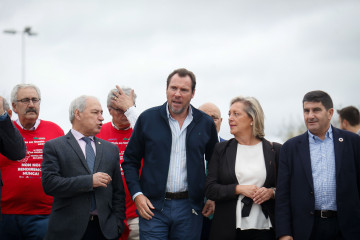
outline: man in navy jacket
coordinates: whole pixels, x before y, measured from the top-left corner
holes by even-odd
[[[6,157],[11,160],[18,160],[23,159],[26,155],[26,146],[22,136],[14,125],[11,120],[11,116],[8,115],[11,111],[8,104],[5,99],[0,96],[0,153]],[[2,187],[3,185],[1,177],[1,171],[0,174],[0,199],[1,197]],[[0,222],[1,220],[1,208],[0,210]]]
[[[356,239],[360,239],[360,137],[356,134],[338,129],[329,124],[334,112],[332,100],[328,94],[322,91],[312,91],[305,95],[303,101],[304,118],[308,131],[301,135],[287,141],[281,149],[278,171],[278,179],[276,195],[276,206],[275,213],[277,237],[281,240],[301,240]]]
[[[167,80],[167,102],[161,106],[155,107],[147,110],[140,115],[137,121],[131,138],[125,151],[123,168],[127,185],[134,200],[140,217],[140,239],[200,239],[202,220],[201,212],[204,204],[204,195],[205,173],[204,159],[211,159],[213,148],[218,141],[216,128],[212,119],[207,115],[191,106],[190,102],[194,95],[196,82],[194,74],[186,69],[177,69],[170,74]],[[140,179],[139,174],[142,158],[143,166]],[[205,204],[205,208],[210,207]]]

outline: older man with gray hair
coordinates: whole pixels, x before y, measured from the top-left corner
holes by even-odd
[[[42,154],[44,143],[49,140],[64,135],[63,131],[59,126],[52,122],[39,119],[41,96],[39,88],[32,84],[18,84],[13,89],[11,95],[11,99],[13,110],[19,117],[14,123],[24,140],[27,148],[27,154],[21,161],[9,161],[5,156],[0,156],[0,166],[4,185],[2,191],[1,204],[3,216],[0,231],[0,239],[43,239],[46,233],[48,223],[48,219],[51,209],[53,198],[45,194],[42,188],[41,179],[41,164],[43,159]]]
[[[44,147],[44,161],[42,165],[43,181],[43,186],[46,193],[54,197],[54,201],[46,239],[57,240],[73,240],[84,239],[89,240],[118,239],[124,229],[125,209],[125,196],[120,169],[118,148],[113,144],[95,137],[101,130],[103,118],[103,110],[97,98],[83,95],[77,98],[71,103],[69,111],[72,128],[65,136],[47,142]]]
[[[100,133],[96,136],[113,143],[118,146],[120,157],[120,164],[124,162],[123,156],[126,147],[129,141],[133,131],[133,127],[135,124],[137,118],[137,114],[135,111],[135,103],[136,95],[131,88],[115,86],[117,88],[110,90],[107,99],[107,105],[109,112],[112,117],[112,121],[104,124]],[[136,206],[130,194],[125,181],[122,168],[121,169],[126,196],[126,213],[125,230],[122,236],[121,240],[135,240],[139,239],[139,218],[136,212]]]

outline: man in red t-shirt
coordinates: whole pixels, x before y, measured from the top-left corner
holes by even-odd
[[[122,88],[116,86],[117,88],[110,91],[107,98],[107,105],[109,112],[112,117],[112,121],[107,123],[102,126],[101,131],[97,136],[98,137],[113,143],[118,146],[120,157],[120,165],[124,161],[123,156],[126,147],[129,141],[137,118],[137,114],[135,108],[135,102],[136,96],[133,90],[129,88]],[[123,240],[132,240],[139,239],[139,219],[136,213],[136,206],[130,194],[125,181],[123,170],[121,169],[126,196],[126,221],[125,219],[126,228],[120,239]]]
[[[64,135],[63,131],[59,126],[52,122],[39,119],[40,103],[41,97],[40,90],[34,84],[18,84],[14,88],[11,94],[11,101],[14,112],[18,114],[18,119],[14,124],[22,136],[25,142],[27,150],[25,158],[18,161],[11,161],[4,156],[0,154],[0,167],[2,174],[3,185],[1,200],[3,219],[0,224],[0,239],[43,239],[46,233],[48,224],[48,219],[51,209],[53,198],[45,194],[42,187],[41,178],[41,166],[43,158],[42,153],[44,143],[49,140]]]

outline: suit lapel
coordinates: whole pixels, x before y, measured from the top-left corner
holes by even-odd
[[[96,154],[94,168],[94,173],[98,171],[97,170],[100,164],[102,157],[103,152],[103,148],[101,142],[95,137],[94,136],[94,141],[96,148]]]
[[[81,149],[78,142],[77,141],[71,132],[70,130],[67,135],[67,139],[68,143],[72,148],[75,152],[81,161],[83,165],[87,170],[90,174],[91,172],[86,161],[84,154]]]
[[[297,148],[298,148],[297,151],[302,162],[302,165],[304,169],[306,177],[308,181],[312,188],[314,190],[312,172],[311,163],[310,150],[309,145],[308,134],[306,131],[302,136],[298,143]]]
[[[269,144],[264,140],[266,139],[262,139],[262,143],[264,156],[266,171],[266,178],[264,184],[264,186],[271,186],[271,181],[275,181],[273,172],[274,174],[275,162],[275,153],[272,149],[271,144]]]
[[[344,143],[346,140],[339,130],[335,128],[332,126],[333,135],[333,139],[335,155],[336,173],[337,178],[339,173],[340,172],[342,155],[344,146]]]
[[[230,144],[224,149],[226,156],[226,160],[228,163],[228,167],[229,167],[228,171],[232,178],[233,182],[238,182],[235,173],[235,165],[236,161],[237,145],[238,145],[236,140],[235,139],[231,139],[228,144]]]

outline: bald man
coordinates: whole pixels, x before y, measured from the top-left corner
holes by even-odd
[[[222,121],[221,113],[220,109],[214,104],[209,102],[205,103],[198,107],[198,109],[202,111],[208,115],[212,118],[215,124],[217,132],[219,134],[220,129]],[[209,235],[211,226],[211,219],[212,221],[213,214],[209,214],[205,212],[203,212],[204,217],[203,222],[202,232],[201,236],[201,240],[205,240],[209,239]],[[211,200],[208,199],[207,202],[211,202],[212,203],[214,208],[215,208],[215,202]],[[219,142],[225,141],[225,139],[223,139],[218,135],[218,138]]]
[[[209,102],[201,105],[198,109],[204,112],[210,116],[213,120],[216,126],[217,131],[219,135],[219,133],[222,121],[222,119],[220,109],[214,104]],[[218,136],[220,142],[225,140]]]

